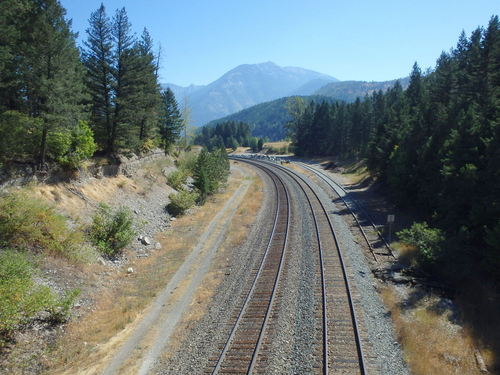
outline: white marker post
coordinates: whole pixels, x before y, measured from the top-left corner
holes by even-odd
[[[388,242],[390,246],[392,234],[392,224],[394,223],[395,219],[395,215],[393,214],[389,214],[387,217],[387,222],[389,226],[389,238]]]

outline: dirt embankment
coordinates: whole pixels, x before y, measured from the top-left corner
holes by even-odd
[[[50,184],[40,184],[23,188],[15,187],[10,189],[29,189],[29,194],[54,205],[57,211],[68,218],[69,225],[73,227],[84,227],[89,224],[100,203],[104,203],[114,208],[125,207],[133,212],[136,236],[120,258],[112,260],[95,256],[86,263],[73,263],[59,257],[45,256],[39,260],[40,266],[37,282],[49,286],[55,291],[61,294],[68,290],[79,289],[80,293],[72,311],[72,317],[68,324],[53,326],[42,320],[36,321],[15,334],[12,342],[0,352],[0,374],[36,374],[72,371],[70,363],[89,357],[89,353],[93,353],[116,344],[115,336],[118,332],[123,339],[132,328],[135,320],[153,299],[158,291],[166,285],[170,276],[182,262],[190,248],[191,234],[196,233],[198,224],[203,224],[207,217],[216,212],[227,198],[227,193],[217,195],[204,206],[192,208],[184,217],[178,219],[170,217],[165,208],[169,201],[167,196],[176,190],[168,186],[166,176],[177,168],[172,158],[153,156],[144,160],[134,159],[123,165],[119,175],[107,177],[103,174],[85,175],[81,179]],[[231,176],[227,192],[234,191],[242,182],[241,177]],[[146,245],[138,236],[148,237],[150,244]]]

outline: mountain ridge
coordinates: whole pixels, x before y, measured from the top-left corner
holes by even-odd
[[[346,81],[334,82],[326,85],[315,91],[314,95],[295,95],[279,98],[271,101],[260,103],[237,112],[209,122],[204,126],[213,126],[219,123],[227,121],[245,122],[252,126],[252,135],[258,137],[267,137],[273,141],[282,139],[287,135],[284,126],[290,119],[286,107],[287,100],[294,96],[299,96],[308,101],[313,101],[318,103],[322,101],[332,102],[339,101],[354,102],[358,97],[362,98],[366,95],[380,90],[385,91],[393,86],[398,80],[405,89],[408,85],[410,79],[406,76],[405,78],[379,82],[375,81],[368,82],[364,81]]]
[[[229,115],[257,104],[292,95],[308,95],[313,93],[318,87],[331,82],[339,82],[336,78],[325,74],[298,67],[281,67],[271,61],[257,64],[242,64],[230,70],[214,81],[204,86],[192,85],[185,87],[170,83],[162,84],[162,88],[170,87],[174,93],[181,106],[186,97],[190,109],[192,123],[198,127],[212,120]]]

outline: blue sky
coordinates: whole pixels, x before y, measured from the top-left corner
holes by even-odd
[[[162,44],[161,81],[183,85],[209,83],[237,65],[271,61],[283,66],[298,66],[331,75],[341,80],[387,80],[408,75],[415,60],[423,68],[433,67],[441,51],[448,50],[455,45],[462,29],[468,34],[478,26],[486,26],[491,16],[500,13],[499,0],[422,0],[418,1],[394,0],[224,0],[61,0],[62,5],[67,9],[67,17],[73,19],[73,29],[80,33],[80,40],[84,38],[90,14],[103,2],[109,15],[113,15],[117,8],[125,7],[134,30],[139,34],[147,27],[155,42]]]

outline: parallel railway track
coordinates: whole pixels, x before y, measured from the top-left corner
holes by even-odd
[[[375,224],[371,217],[361,205],[352,199],[347,199],[348,192],[344,188],[325,173],[302,162],[294,162],[299,166],[315,174],[316,176],[330,187],[332,192],[341,199],[345,206],[353,217],[375,261],[378,262],[377,255],[386,256],[395,258],[393,251]]]
[[[294,181],[305,195],[313,217],[318,247],[318,279],[321,286],[321,302],[317,304],[322,309],[315,316],[321,317],[322,337],[321,366],[316,363],[311,367],[318,369],[317,373],[325,374],[367,374],[356,314],[344,262],[329,216],[319,197],[307,181],[291,170],[272,164],[239,159],[264,170],[273,180],[278,196],[278,204],[273,232],[258,272],[241,308],[234,318],[234,323],[227,341],[221,346],[219,355],[213,359],[211,368],[206,372],[211,374],[222,373],[261,373],[266,366],[259,362],[264,362],[268,359],[267,345],[263,345],[266,327],[272,318],[273,302],[277,292],[287,245],[287,236],[290,223],[290,202],[286,186],[279,174],[286,174]]]
[[[306,196],[315,218],[317,235],[320,240],[320,251],[324,260],[323,271],[323,277],[325,281],[326,303],[326,335],[327,355],[324,360],[327,364],[325,373],[334,374],[360,374],[365,375],[367,372],[356,312],[354,307],[352,294],[343,256],[328,213],[318,195],[308,181],[292,170],[276,165],[276,167],[289,175],[300,187]]]

